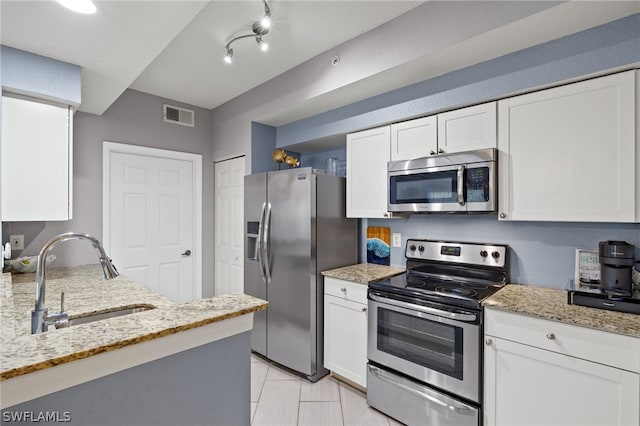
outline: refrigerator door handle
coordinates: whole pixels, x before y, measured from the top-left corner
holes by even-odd
[[[263,253],[264,242],[263,238],[264,234],[264,224],[266,209],[266,201],[262,205],[262,209],[259,222],[258,231],[258,236],[255,253],[255,256],[258,261],[260,265],[261,274],[263,282],[267,283],[266,279],[264,258]]]
[[[261,258],[264,265],[264,272],[266,279],[266,284],[269,284],[271,280],[271,273],[269,264],[270,260],[269,246],[270,236],[271,207],[271,203],[267,202],[265,218],[263,230],[263,239],[261,247],[262,249],[262,254]]]

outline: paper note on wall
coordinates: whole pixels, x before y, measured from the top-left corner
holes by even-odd
[[[390,265],[390,228],[386,227],[367,227],[367,263],[370,263],[384,265]]]

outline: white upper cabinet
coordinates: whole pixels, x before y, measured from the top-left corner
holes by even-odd
[[[499,191],[499,218],[503,220],[526,220],[588,222],[640,222],[637,172],[640,154],[635,126],[637,114],[635,94],[637,71],[628,71],[616,74],[501,100],[498,105]]]
[[[452,153],[478,149],[492,148],[496,148],[497,144],[497,102],[490,102],[483,104],[438,114],[438,153]]]
[[[437,131],[437,120],[436,116],[432,116],[393,124],[391,126],[391,161],[423,157],[436,154],[438,148],[437,143],[438,132]]]
[[[70,107],[21,97],[2,96],[2,206],[1,217],[2,221],[43,221],[66,220],[71,219],[72,183],[72,112]]]
[[[493,148],[497,147],[496,101],[483,104],[455,110],[427,117],[407,121],[391,125],[391,161],[402,160],[478,149]]]
[[[381,218],[390,217],[387,208],[387,163],[390,159],[390,126],[384,126],[379,128],[371,129],[347,135],[346,150],[347,172],[346,180],[347,184],[346,193],[347,199],[346,216],[354,218]]]

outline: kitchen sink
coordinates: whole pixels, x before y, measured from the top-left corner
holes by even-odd
[[[56,325],[56,328],[62,328],[99,321],[145,311],[155,309],[155,306],[147,304],[138,305],[116,308],[89,315],[82,315],[70,318],[65,322]]]

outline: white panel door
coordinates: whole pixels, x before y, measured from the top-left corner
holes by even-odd
[[[244,293],[244,272],[243,259],[244,235],[243,231],[244,211],[244,190],[245,156],[215,163],[215,295],[240,293]]]
[[[110,159],[110,254],[114,263],[122,274],[178,302],[194,300],[201,296],[195,286],[193,257],[194,243],[194,212],[193,163],[189,161],[117,152],[110,152]]]

